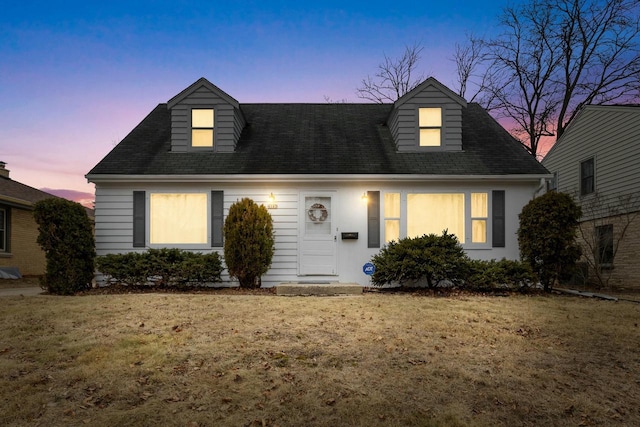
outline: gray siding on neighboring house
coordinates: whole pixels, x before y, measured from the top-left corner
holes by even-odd
[[[243,117],[239,110],[230,104],[224,99],[206,88],[201,86],[171,107],[171,149],[175,152],[185,152],[190,150],[190,143],[191,121],[190,112],[192,108],[213,108],[215,112],[214,135],[214,149],[218,152],[233,152],[245,124]]]
[[[443,111],[442,144],[441,149],[445,151],[457,151],[462,150],[462,105],[434,86],[428,86],[392,111],[388,124],[396,144],[398,151],[417,151],[418,147],[418,107],[441,107]],[[429,146],[430,150],[439,150]]]
[[[558,173],[558,190],[577,196],[579,202],[593,196],[579,196],[580,186],[580,162],[593,157],[595,170],[595,192],[602,198],[609,199],[625,194],[640,193],[640,121],[640,107],[632,106],[587,106],[578,115],[562,137],[542,161],[543,165],[552,173]]]
[[[579,242],[583,245],[583,253],[587,254],[597,246],[597,227],[611,225],[614,237],[614,243],[617,247],[613,269],[604,272],[605,279],[610,273],[609,286],[629,288],[639,288],[638,269],[640,226],[637,219],[623,214],[640,211],[640,115],[640,106],[593,106],[589,105],[583,108],[568,127],[565,133],[542,161],[543,165],[550,171],[557,174],[557,190],[575,196],[577,203],[581,205],[583,214],[581,221]],[[580,163],[590,158],[594,159],[594,192],[586,195],[580,195]],[[625,236],[620,241],[620,234],[631,218],[631,222]],[[590,267],[588,275],[592,278],[594,273]]]

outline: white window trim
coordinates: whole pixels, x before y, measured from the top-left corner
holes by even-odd
[[[445,138],[446,116],[446,106],[439,104],[420,104],[416,106],[415,112],[416,136],[415,147],[420,151],[442,151],[445,146]],[[441,112],[440,140],[440,146],[420,146],[420,131],[421,129],[419,121],[419,112],[421,108],[440,108]],[[423,127],[426,129],[436,127]]]
[[[192,105],[188,107],[187,125],[188,139],[188,150],[193,151],[216,151],[217,143],[216,145],[217,113],[218,109],[216,105]],[[212,146],[193,146],[192,136],[192,132],[194,128],[192,123],[192,110],[213,110],[214,117],[213,128],[195,128],[196,129],[212,129],[213,133],[213,142]]]
[[[493,249],[491,238],[493,231],[493,226],[492,189],[482,188],[484,189],[446,190],[441,190],[433,191],[422,189],[396,190],[381,190],[381,200],[384,200],[384,195],[388,193],[400,193],[400,239],[406,238],[408,230],[407,217],[408,212],[407,197],[408,194],[464,194],[465,211],[464,215],[465,241],[460,243],[463,249],[485,249],[489,250]],[[487,212],[488,216],[486,218],[476,217],[471,218],[471,193],[487,193]],[[487,223],[486,232],[486,241],[483,243],[472,243],[472,219],[486,219]],[[384,207],[381,202],[382,221],[381,222],[381,236],[385,236],[385,226]]]
[[[179,189],[173,190],[146,190],[145,201],[146,203],[145,208],[147,220],[145,222],[145,235],[146,247],[155,249],[168,248],[173,248],[187,250],[211,250],[211,229],[212,225],[211,220],[211,198],[210,191],[186,191]],[[151,215],[151,194],[204,194],[207,199],[207,232],[206,230],[207,240],[205,243],[187,243],[183,244],[163,243],[151,243],[151,224],[152,220]]]

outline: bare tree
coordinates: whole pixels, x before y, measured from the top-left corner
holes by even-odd
[[[455,43],[455,48],[454,55],[452,59],[456,65],[458,90],[457,92],[459,96],[466,98],[466,93],[470,85],[477,81],[476,86],[477,88],[472,96],[467,101],[474,102],[478,96],[486,92],[486,87],[484,79],[489,77],[486,73],[478,74],[479,69],[485,59],[486,53],[486,47],[483,40],[472,35],[468,35],[466,44]]]
[[[532,7],[525,5],[506,8],[501,22],[505,32],[499,37],[487,43],[489,52],[487,56],[490,65],[487,70],[485,79],[488,84],[484,90],[488,93],[491,104],[485,106],[501,118],[507,118],[514,122],[513,134],[519,139],[532,155],[536,156],[540,140],[544,136],[553,136],[552,132],[549,128],[551,119],[557,106],[555,100],[556,92],[553,77],[559,63],[559,50],[558,41],[552,37],[554,23],[552,11],[546,7]]]
[[[557,136],[561,136],[568,123],[575,115],[581,105],[626,102],[639,96],[640,92],[640,2],[633,0],[588,1],[582,0],[556,0],[554,4],[560,16],[560,25],[555,35],[560,39],[563,51],[559,84],[562,96],[556,120]]]
[[[356,94],[360,98],[372,101],[376,103],[394,102],[399,98],[414,88],[424,80],[424,75],[414,76],[423,47],[417,43],[411,46],[405,46],[405,50],[401,58],[393,59],[384,54],[384,61],[378,66],[378,70],[372,78],[369,74],[361,83],[361,86],[356,89]]]
[[[541,138],[547,136],[559,137],[582,105],[636,101],[640,95],[640,3],[636,0],[530,0],[525,3],[505,8],[500,23],[503,30],[499,37],[481,42],[485,52],[475,66],[476,70],[483,69],[482,73],[470,74],[467,68],[469,61],[456,62],[459,68],[458,74],[466,79],[459,90],[467,90],[470,78],[476,79],[478,90],[483,93],[476,99],[499,118],[505,118],[515,123],[512,133],[518,137],[531,154],[536,156]],[[467,50],[479,42],[471,39]],[[464,47],[457,52],[464,52]]]

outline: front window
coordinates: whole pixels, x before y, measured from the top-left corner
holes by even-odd
[[[150,244],[206,244],[208,236],[208,203],[207,194],[197,193],[151,193],[150,198]]]
[[[595,177],[594,158],[590,158],[580,163],[580,192],[582,196],[587,195],[593,193],[595,190]]]
[[[5,208],[0,208],[0,252],[6,252],[8,247],[7,242],[7,216]]]
[[[442,109],[430,107],[431,108],[419,108],[418,114],[419,118],[419,145],[422,147],[439,147],[441,144],[442,118]]]
[[[400,236],[400,193],[385,193],[384,198],[384,218],[385,242],[389,242],[393,240],[399,240]]]
[[[191,109],[191,121],[192,125],[191,136],[191,143],[192,147],[213,147],[214,143],[214,109]]]
[[[471,219],[472,239],[472,243],[487,243],[488,202],[488,193],[471,193]]]
[[[441,234],[445,229],[450,234],[454,234],[461,243],[465,242],[465,197],[464,193],[454,193],[450,194],[407,194],[407,236],[412,238],[421,236],[425,234]]]

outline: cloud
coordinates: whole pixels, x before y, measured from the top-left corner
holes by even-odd
[[[74,190],[64,189],[59,189],[41,188],[40,190],[56,196],[64,198],[73,201],[77,202],[86,207],[93,208],[95,197],[93,193],[83,192]]]

